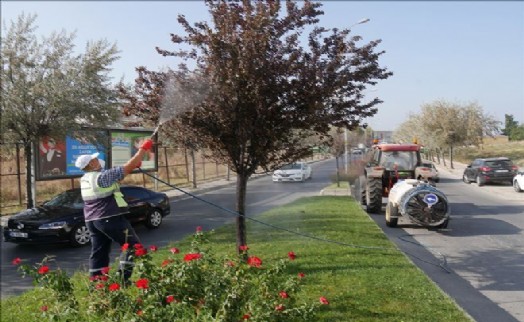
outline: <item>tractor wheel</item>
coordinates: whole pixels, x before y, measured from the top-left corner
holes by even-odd
[[[380,213],[382,205],[382,179],[368,179],[366,187],[366,211],[369,213]]]
[[[398,213],[398,206],[393,206],[392,202],[388,202],[386,206],[385,217],[386,225],[389,227],[397,227],[398,221],[398,217],[397,219]]]

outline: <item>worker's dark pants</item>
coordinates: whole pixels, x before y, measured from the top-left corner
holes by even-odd
[[[119,269],[123,277],[123,281],[127,282],[131,275],[133,270],[132,253],[135,244],[141,243],[134,230],[126,218],[122,214],[108,218],[85,222],[90,232],[92,245],[89,266],[89,272],[91,277],[95,277],[102,274],[102,270],[106,267],[109,267],[112,240],[120,245],[128,244],[128,250],[122,251],[120,257],[120,262]]]

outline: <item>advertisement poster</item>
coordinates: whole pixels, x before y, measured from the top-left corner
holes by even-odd
[[[37,155],[39,167],[38,175],[42,178],[59,177],[66,175],[66,147],[63,138],[58,138],[47,136],[40,139],[38,143],[38,153]]]
[[[75,162],[78,157],[83,154],[90,154],[99,153],[98,160],[105,160],[105,167],[106,169],[108,164],[107,157],[104,150],[102,148],[98,148],[93,144],[72,138],[68,136],[66,138],[67,160],[67,175],[83,175],[84,171],[81,170],[75,166]]]
[[[74,136],[67,136],[64,138],[57,138],[48,136],[40,138],[34,145],[35,150],[37,153],[34,159],[36,170],[36,180],[48,180],[70,178],[82,176],[85,173],[74,165],[76,160],[80,155],[99,153],[98,159],[104,161],[104,169],[116,166],[121,166],[128,162],[132,156],[136,153],[144,140],[150,138],[153,132],[149,131],[125,130],[100,130],[99,134],[102,140],[107,141],[103,137],[107,138],[109,136],[111,139],[111,145],[108,151],[102,146],[93,144],[85,140],[72,138]],[[157,171],[156,154],[154,149],[145,154],[142,161],[141,169],[147,171]]]
[[[149,139],[151,134],[136,132],[127,132],[111,131],[111,144],[112,166],[122,166],[136,153],[145,139]],[[155,169],[155,151],[149,151],[144,155],[141,168],[145,170]]]

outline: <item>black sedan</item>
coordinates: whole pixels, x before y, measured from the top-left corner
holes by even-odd
[[[74,246],[83,246],[90,243],[89,232],[85,224],[83,213],[83,201],[78,187],[61,193],[40,206],[20,212],[9,218],[7,226],[4,230],[4,241],[22,244],[58,243],[66,242]],[[125,215],[132,224],[143,223],[147,228],[154,229],[159,227],[164,217],[170,213],[170,203],[166,194],[157,192],[138,186],[122,186],[121,191],[129,207],[129,212]]]

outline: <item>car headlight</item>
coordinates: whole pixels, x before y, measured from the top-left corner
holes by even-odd
[[[58,221],[60,222],[55,222],[44,224],[40,226],[39,225],[39,229],[60,229],[64,227],[67,223],[64,221]]]

